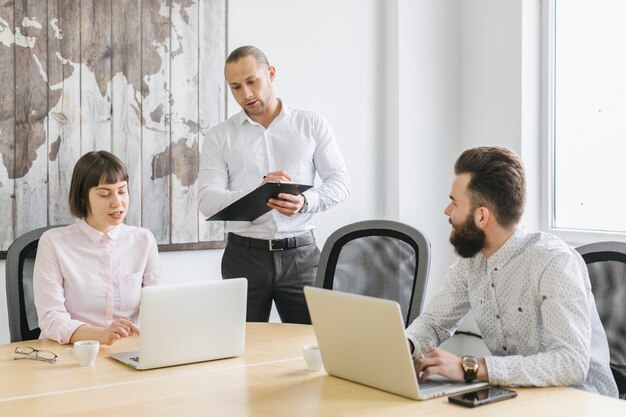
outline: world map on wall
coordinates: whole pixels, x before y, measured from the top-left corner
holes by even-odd
[[[132,201],[126,222],[150,228],[160,244],[182,244],[223,240],[223,224],[206,223],[198,214],[196,198],[199,151],[206,130],[225,118],[224,82],[221,68],[225,51],[225,1],[165,0],[119,1],[115,0],[49,1],[0,5],[0,84],[14,88],[0,88],[0,211],[13,214],[0,223],[0,250],[4,250],[14,238],[27,231],[50,224],[72,223],[66,204],[73,165],[84,152],[103,149],[113,152],[127,164]]]

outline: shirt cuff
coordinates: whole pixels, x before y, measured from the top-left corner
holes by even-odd
[[[87,324],[83,322],[76,320],[70,320],[60,326],[57,332],[57,337],[55,338],[59,344],[66,344],[70,343],[71,338],[74,332],[80,327]]]
[[[507,365],[506,363],[509,358],[505,357],[491,356],[484,357],[486,369],[488,373],[488,382],[492,385],[504,385],[509,386],[510,382],[507,377]]]
[[[414,349],[411,355],[414,358],[416,358],[416,355],[419,356],[421,355],[421,351],[420,346],[416,339],[416,338],[411,335],[409,335],[405,334],[406,338],[413,344]]]
[[[314,191],[307,190],[306,192],[302,193],[302,194],[306,199],[308,206],[307,210],[305,214],[316,212],[319,206],[320,202],[320,198],[318,194]]]
[[[307,205],[308,203],[308,208],[307,213],[317,212],[319,209],[319,195],[317,192],[308,190],[307,192],[301,193],[306,197]]]

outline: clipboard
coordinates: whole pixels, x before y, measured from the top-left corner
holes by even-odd
[[[275,182],[268,182],[237,200],[207,219],[205,221],[252,221],[271,210],[267,205],[268,198],[276,198],[279,193],[298,195],[312,187],[312,185],[307,185],[295,183]]]

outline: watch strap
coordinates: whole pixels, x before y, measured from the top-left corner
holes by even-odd
[[[306,213],[308,210],[308,202],[305,195],[303,193],[302,196],[304,200],[304,202],[302,206],[298,212],[299,213]]]

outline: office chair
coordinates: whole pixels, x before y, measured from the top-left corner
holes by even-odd
[[[6,288],[9,326],[11,342],[36,339],[40,336],[37,313],[35,308],[33,292],[33,274],[35,258],[39,239],[46,230],[60,226],[49,226],[30,231],[17,238],[8,248],[6,260]]]
[[[599,315],[607,336],[610,353],[610,365],[619,389],[620,398],[626,399],[626,243],[620,242],[597,242],[575,248],[582,256],[586,263],[595,300]]]
[[[392,221],[378,220],[356,222],[343,227],[334,232],[326,241],[322,250],[316,278],[316,286],[324,288],[398,301],[407,327],[422,311],[430,263],[430,243],[424,234],[408,225]]]

